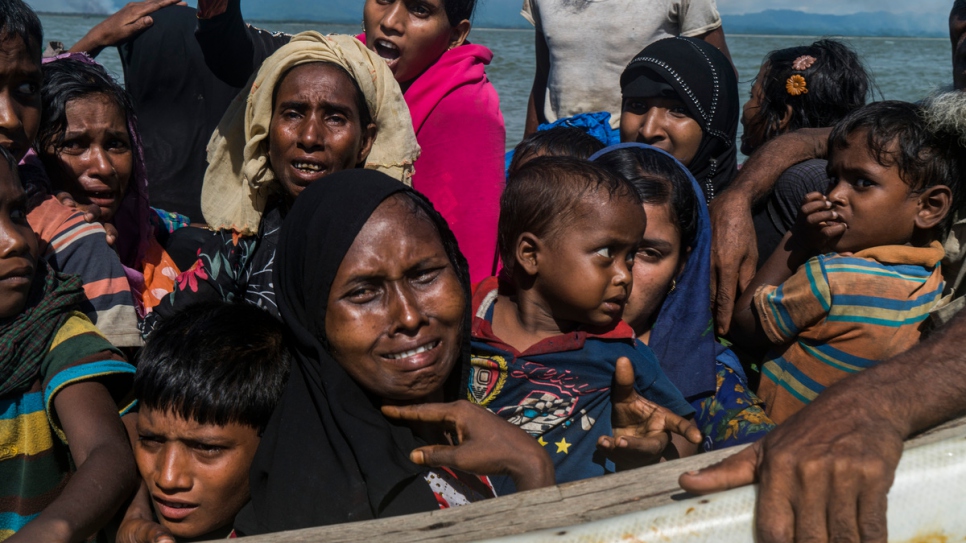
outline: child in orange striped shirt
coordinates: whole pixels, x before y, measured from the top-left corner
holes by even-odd
[[[951,140],[929,132],[918,105],[887,100],[860,108],[838,123],[829,138],[829,175],[833,182],[827,194],[808,193],[797,224],[757,274],[739,300],[732,325],[733,338],[738,344],[773,347],[766,357],[759,394],[766,403],[766,413],[780,424],[836,381],[910,348],[919,340],[922,323],[941,298],[944,284],[939,264],[945,253],[940,241],[961,201],[959,184],[962,173]]]

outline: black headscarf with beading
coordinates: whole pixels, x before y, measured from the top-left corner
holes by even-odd
[[[379,411],[379,401],[360,387],[329,353],[325,336],[325,316],[331,286],[345,255],[374,210],[389,197],[401,193],[410,198],[435,224],[448,256],[457,272],[466,301],[461,358],[443,387],[447,402],[460,395],[469,365],[470,300],[468,267],[447,224],[423,196],[387,175],[370,170],[354,169],[333,174],[309,186],[300,194],[282,226],[273,277],[278,308],[289,331],[294,363],[285,391],[263,435],[250,471],[252,502],[238,515],[235,525],[239,532],[248,535],[400,515],[438,509],[435,497],[423,478],[426,469],[409,461],[409,452],[423,444],[406,425],[392,423]]]
[[[737,172],[737,158],[736,137],[740,110],[736,75],[731,63],[723,53],[703,40],[685,37],[673,37],[657,41],[644,48],[627,66],[621,76],[620,82],[623,98],[634,98],[672,95],[681,100],[702,129],[702,139],[697,152],[687,167],[702,187],[708,202],[731,182]]]

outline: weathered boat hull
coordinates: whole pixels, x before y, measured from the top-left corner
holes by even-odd
[[[512,495],[456,508],[413,515],[306,529],[246,538],[241,541],[256,543],[371,543],[375,541],[391,541],[395,543],[459,543],[505,537],[504,541],[609,541],[634,542],[627,519],[657,519],[653,515],[667,515],[663,511],[684,505],[686,523],[675,524],[669,516],[663,527],[677,526],[676,531],[665,529],[664,537],[640,536],[636,540],[652,543],[679,541],[704,541],[691,534],[705,534],[705,539],[720,542],[752,542],[752,507],[754,489],[746,488],[708,498],[708,504],[701,504],[699,499],[688,501],[676,482],[680,473],[704,467],[735,453],[737,449],[726,449],[631,471]],[[916,543],[960,543],[966,535],[962,525],[966,516],[966,462],[962,447],[966,445],[966,421],[965,417],[947,423],[907,442],[900,474],[890,497],[890,541]],[[915,460],[918,450],[940,451],[934,455]],[[695,515],[699,510],[686,514],[692,503],[701,506],[701,522]],[[717,520],[710,514],[722,507]],[[567,535],[586,537],[566,540]],[[934,449],[936,443],[950,449]],[[558,539],[549,537],[565,531]]]
[[[571,527],[550,529],[528,534],[488,540],[492,543],[708,543],[736,543],[753,541],[753,514],[757,492],[757,487],[746,487],[705,497],[688,499],[669,505]],[[955,438],[907,451],[903,456],[889,495],[888,518],[889,541],[900,542],[935,543],[958,542],[966,539],[966,438]]]

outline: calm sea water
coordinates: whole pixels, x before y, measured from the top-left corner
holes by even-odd
[[[915,101],[934,89],[951,83],[951,52],[948,40],[922,38],[842,38],[857,50],[873,74],[882,98]],[[494,51],[495,57],[488,69],[488,74],[499,93],[507,130],[507,144],[510,149],[522,137],[527,104],[534,70],[533,45],[533,32],[529,30],[474,29],[471,34],[472,41],[485,45]],[[751,80],[757,74],[762,58],[771,50],[811,43],[818,38],[805,36],[762,36],[728,35],[727,42],[739,72],[743,101],[750,91]],[[103,18],[98,16],[41,15],[46,39],[62,41],[69,47]],[[267,29],[293,33],[311,29],[327,33],[359,33],[359,26],[310,23],[289,23],[263,22],[256,25]],[[114,48],[101,53],[99,60],[120,79],[122,73],[119,58]]]

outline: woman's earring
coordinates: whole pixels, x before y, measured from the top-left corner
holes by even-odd
[[[671,283],[670,290],[669,288],[668,294],[670,294],[674,292],[676,288],[676,278],[674,278]]]
[[[365,25],[364,18],[361,23],[362,34],[363,33],[365,33]]]

